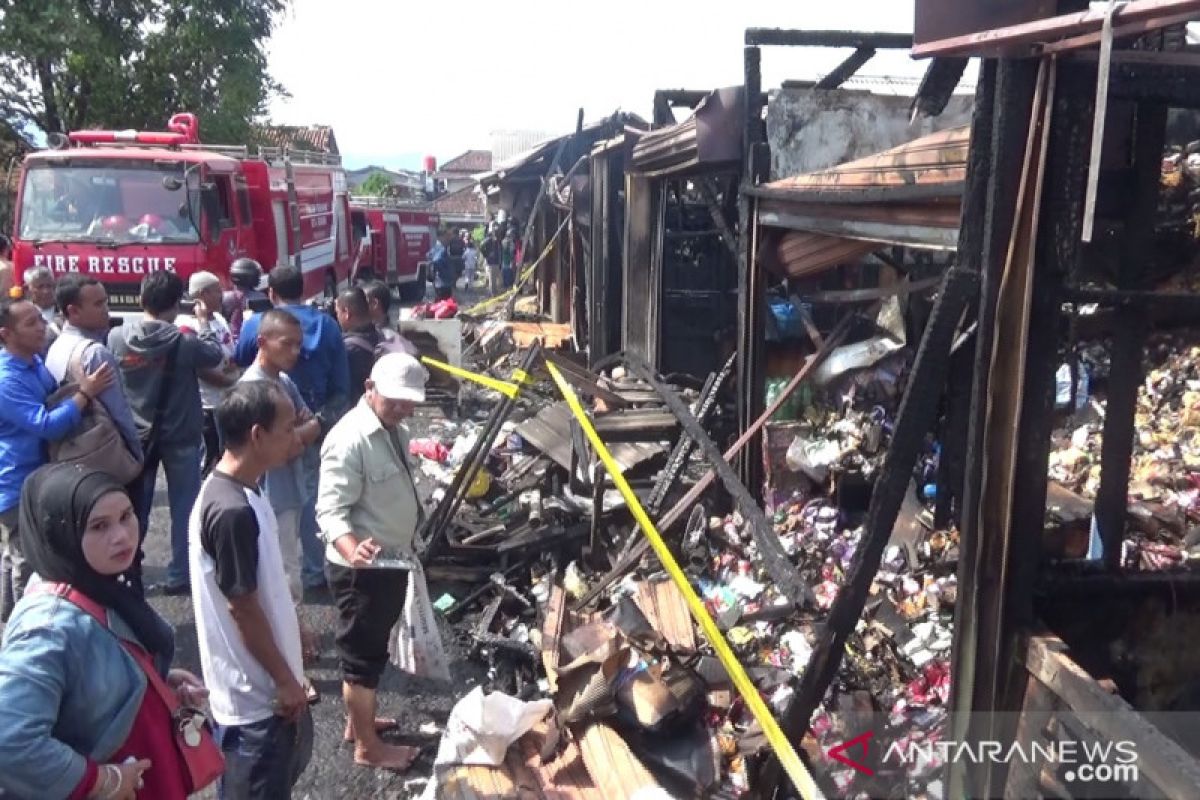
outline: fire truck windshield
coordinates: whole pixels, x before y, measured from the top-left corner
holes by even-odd
[[[31,165],[25,176],[19,222],[19,237],[24,241],[105,242],[115,244],[138,243],[194,243],[200,239],[193,218],[199,214],[198,180],[186,181],[182,164],[149,164],[145,162],[106,162]]]

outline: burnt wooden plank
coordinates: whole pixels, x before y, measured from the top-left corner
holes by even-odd
[[[1066,645],[1054,635],[1030,637],[1025,660],[1027,670],[1065,703],[1073,716],[1097,734],[1103,741],[1132,741],[1137,749],[1139,776],[1152,782],[1165,796],[1174,800],[1190,800],[1196,796],[1196,787],[1200,785],[1200,763],[1177,743],[1167,736],[1119,696],[1106,690],[1069,656]]]
[[[605,800],[630,800],[642,792],[658,787],[658,783],[632,752],[618,733],[606,724],[596,723],[587,727],[579,737],[579,746],[582,758],[589,774]]]
[[[977,116],[983,103],[992,108],[991,135],[972,151],[969,175],[973,186],[965,205],[973,210],[964,219],[964,232],[980,226],[982,234],[975,247],[968,241],[960,243],[959,262],[978,269],[981,275],[976,342],[962,485],[959,586],[953,653],[952,706],[963,712],[992,709],[990,672],[996,665],[981,652],[981,642],[990,638],[1000,622],[993,595],[1000,592],[991,576],[995,564],[1006,556],[1006,543],[983,536],[980,511],[982,479],[990,454],[986,445],[988,397],[992,389],[991,360],[995,348],[997,301],[1014,224],[1022,173],[1012,165],[1021,163],[1026,149],[1038,65],[1032,61],[984,61],[976,106]],[[965,772],[964,765],[951,764],[947,787],[949,796],[985,796],[986,769]],[[984,721],[963,713],[951,717],[953,738],[960,741],[987,734],[974,729]]]
[[[675,650],[687,653],[695,652],[697,645],[694,626],[687,604],[679,588],[672,582],[666,579],[655,581],[644,581],[638,584],[638,592],[635,601],[654,629],[660,633]]]
[[[555,584],[551,592],[542,629],[542,651],[541,656],[551,693],[557,692],[557,670],[561,656],[560,651],[561,638],[565,630],[565,625],[567,608],[565,591],[561,585]]]
[[[515,745],[510,747],[505,759],[504,766],[514,785],[514,796],[520,800],[540,800],[544,797],[537,774],[524,760],[519,745]]]
[[[540,753],[546,738],[546,723],[542,723],[518,742],[519,752],[530,771],[537,777],[544,800],[606,800],[605,796],[596,788],[584,764],[579,746],[568,735],[558,751],[551,760],[543,762]]]

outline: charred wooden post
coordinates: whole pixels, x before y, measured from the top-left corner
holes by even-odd
[[[912,34],[845,31],[825,31],[759,28],[748,28],[745,32],[745,45],[750,46],[806,46],[890,49],[910,50],[913,46],[913,38]]]
[[[850,78],[876,54],[876,49],[868,45],[861,45],[849,56],[816,84],[815,89],[837,89]]]
[[[1096,498],[1096,523],[1102,540],[1104,564],[1111,570],[1119,569],[1128,505],[1128,488],[1133,450],[1137,396],[1143,377],[1143,354],[1148,328],[1148,309],[1143,305],[1123,305],[1116,309],[1116,328],[1113,339],[1111,374],[1101,452],[1101,479]],[[1128,194],[1117,279],[1119,290],[1137,290],[1143,287],[1157,204],[1166,119],[1166,106],[1146,103],[1137,106],[1134,139],[1132,192]]]
[[[761,412],[765,396],[765,387],[762,380],[765,302],[762,273],[756,262],[756,245],[754,240],[756,199],[743,190],[739,197],[739,240],[738,278],[739,316],[737,418],[739,429],[746,430]],[[765,172],[758,155],[759,144],[764,142],[761,95],[761,52],[758,47],[748,46],[744,49],[744,77],[743,188],[754,187]],[[757,489],[762,484],[761,442],[752,442],[739,457],[739,469],[744,485]]]

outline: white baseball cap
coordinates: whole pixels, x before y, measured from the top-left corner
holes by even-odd
[[[404,353],[394,352],[385,354],[376,361],[370,374],[376,392],[385,398],[395,400],[406,400],[414,402],[423,402],[426,396],[425,384],[429,374],[414,356]]]
[[[194,296],[211,286],[220,285],[220,281],[218,277],[211,272],[202,270],[194,273],[190,276],[188,287],[189,295]]]

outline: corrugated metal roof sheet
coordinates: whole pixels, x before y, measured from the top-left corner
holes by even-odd
[[[324,125],[298,126],[275,125],[271,126],[261,126],[256,129],[257,135],[269,146],[337,154],[339,153],[332,127]]]
[[[837,191],[851,192],[872,189],[883,190],[917,186],[945,189],[945,196],[959,196],[966,174],[969,145],[969,128],[957,128],[938,132],[876,154],[830,168],[772,182],[762,187],[779,196],[783,193],[819,190],[829,192],[831,202],[837,202]]]
[[[741,158],[743,87],[729,87],[715,90],[703,99],[689,118],[677,124],[643,134],[633,148],[630,171],[652,176],[683,173],[702,164],[707,165],[726,163],[737,164]]]
[[[899,245],[947,251],[956,248],[969,149],[969,128],[958,128],[935,133],[871,156],[826,169],[776,181],[749,191],[760,198],[757,219],[763,225],[790,230],[780,241],[776,258],[787,274],[794,277],[813,274],[836,264],[851,261],[882,245]]]

